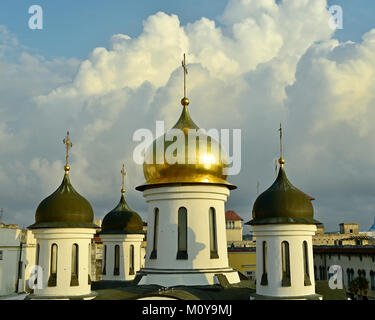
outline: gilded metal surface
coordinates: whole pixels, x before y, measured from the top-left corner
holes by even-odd
[[[283,167],[280,167],[278,176],[272,186],[260,195],[255,201],[252,214],[253,218],[248,224],[252,225],[261,224],[316,224],[320,222],[313,218],[314,210],[309,197],[291,184],[286,175]]]
[[[55,192],[41,202],[36,210],[35,223],[29,227],[30,229],[41,228],[97,228],[97,226],[93,224],[94,215],[93,210],[89,202],[76,191],[71,184],[68,172],[66,172],[61,184]]]
[[[143,222],[140,216],[134,211],[130,208],[126,202],[123,193],[122,195],[119,204],[111,211],[104,217],[102,224],[102,229],[101,234],[143,234]]]
[[[64,145],[66,145],[66,163],[64,167],[65,172],[68,172],[70,169],[70,167],[68,163],[69,153],[69,148],[72,148],[72,143],[69,137],[69,131],[67,131],[67,135],[65,139],[63,141]]]
[[[223,173],[223,169],[228,167],[227,154],[222,155],[222,146],[215,140],[207,135],[199,136],[207,139],[207,148],[200,148],[205,150],[199,150],[199,137],[197,137],[195,144],[188,144],[188,129],[199,129],[189,115],[185,98],[182,101],[183,108],[182,113],[179,119],[172,129],[179,129],[183,132],[185,141],[184,145],[185,157],[184,163],[179,163],[169,164],[165,159],[166,149],[177,140],[169,141],[165,140],[166,134],[156,139],[146,152],[146,159],[148,154],[152,153],[153,163],[144,163],[143,168],[146,184],[135,188],[141,191],[149,187],[162,184],[189,183],[204,183],[225,185],[232,189],[237,188],[225,180],[227,176]],[[164,140],[164,149],[158,154],[156,150],[156,146],[161,140]]]

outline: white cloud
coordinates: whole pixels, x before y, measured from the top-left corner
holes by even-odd
[[[3,26],[0,30],[0,48],[16,48],[20,52],[17,61],[2,61],[0,65],[13,80],[9,82],[0,79],[0,92],[4,97],[0,105],[3,116],[0,121],[0,145],[8,156],[0,159],[0,168],[9,190],[28,192],[27,200],[14,207],[22,213],[27,206],[31,214],[26,218],[30,223],[37,203],[58,186],[63,174],[64,149],[61,141],[68,128],[72,137],[71,171],[72,181],[77,190],[92,202],[98,219],[115,205],[119,195],[121,163],[125,162],[128,174],[126,179],[129,204],[144,214],[146,206],[141,195],[133,189],[143,182],[142,168],[132,162],[132,153],[136,144],[132,141],[133,132],[140,127],[154,129],[156,120],[165,119],[169,127],[179,118],[182,91],[181,55],[186,51],[188,63],[188,95],[191,101],[190,114],[201,127],[242,128],[242,173],[230,179],[240,188],[232,193],[229,206],[236,209],[247,221],[255,195],[257,179],[261,182],[261,189],[267,188],[274,178],[274,160],[277,156],[278,145],[277,128],[280,121],[285,123],[285,145],[288,175],[296,186],[318,198],[315,203],[319,218],[332,214],[339,218],[341,212],[330,199],[346,200],[350,188],[354,204],[362,197],[359,191],[370,185],[374,175],[368,174],[375,162],[375,151],[371,137],[375,134],[372,126],[374,98],[373,78],[375,62],[375,29],[364,35],[363,43],[343,43],[330,39],[333,33],[328,24],[326,1],[289,0],[276,4],[274,0],[230,0],[220,19],[221,25],[206,18],[181,26],[178,16],[159,12],[145,19],[143,32],[135,39],[123,34],[112,35],[109,48],[94,48],[87,59],[79,63],[73,59],[57,58],[52,61],[25,51]],[[372,221],[367,207],[360,222]],[[348,185],[354,179],[360,181],[352,190]],[[12,141],[13,150],[5,141]],[[0,194],[2,202],[8,200]],[[18,166],[11,162],[15,157]]]

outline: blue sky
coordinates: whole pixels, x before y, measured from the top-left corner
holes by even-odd
[[[202,17],[214,19],[220,26],[220,22],[216,19],[223,11],[227,4],[227,0],[160,0],[156,1],[146,0],[133,1],[111,0],[104,1],[100,0],[80,1],[70,0],[59,1],[43,0],[34,1],[20,0],[2,0],[0,15],[0,24],[6,25],[9,31],[16,34],[21,43],[33,49],[44,56],[49,58],[57,56],[74,57],[81,59],[86,58],[94,47],[107,47],[109,39],[113,34],[122,33],[134,37],[138,36],[143,30],[142,21],[151,15],[159,11],[178,15],[183,26]],[[329,0],[327,4],[332,5],[336,4],[342,6],[344,11],[344,29],[337,31],[335,36],[341,41],[351,40],[359,41],[362,35],[371,28],[375,26],[375,0]],[[40,5],[44,11],[44,29],[36,31],[28,28],[28,20],[30,16],[27,9],[34,4]]]
[[[102,218],[118,201],[121,164],[125,162],[128,173],[126,183],[128,203],[145,218],[147,206],[140,192],[135,191],[134,187],[144,182],[142,167],[134,164],[132,154],[135,144],[131,137],[138,128],[155,128],[155,120],[166,120],[169,127],[178,119],[182,85],[181,56],[186,51],[189,66],[188,91],[192,118],[203,128],[240,128],[242,132],[242,167],[240,175],[230,177],[229,181],[238,186],[229,199],[227,206],[249,221],[259,180],[261,192],[274,181],[274,161],[278,156],[278,142],[277,129],[280,122],[284,124],[286,169],[289,178],[295,186],[316,198],[314,202],[316,218],[326,224],[328,230],[337,230],[339,222],[359,221],[361,230],[367,230],[373,223],[375,214],[375,151],[374,142],[375,96],[375,29],[375,0],[329,0],[328,5],[341,5],[344,12],[344,29],[333,32],[328,26],[329,17],[324,0],[277,0],[278,7],[272,0],[196,0],[123,1],[119,0],[49,1],[2,0],[0,14],[0,176],[0,207],[4,208],[5,222],[26,225],[33,223],[36,208],[40,201],[54,191],[61,181],[64,155],[62,140],[69,128],[73,142],[71,178],[75,188],[92,203],[96,218]],[[28,7],[36,4],[44,9],[44,30],[30,30]]]

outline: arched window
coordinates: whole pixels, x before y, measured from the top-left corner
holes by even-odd
[[[91,266],[92,262],[91,251],[91,245],[89,242],[88,249],[88,284],[91,284]]]
[[[216,212],[214,208],[212,206],[209,210],[209,227],[210,247],[210,258],[213,259],[219,258],[218,254],[217,245],[217,240],[216,221]]]
[[[40,245],[38,242],[36,249],[36,258],[35,262],[36,260],[36,265],[39,265],[40,253]]]
[[[156,208],[154,210],[154,221],[153,240],[153,249],[150,256],[150,259],[156,259],[157,257],[157,252],[158,236],[158,232],[159,214],[159,210],[160,209]]]
[[[262,246],[262,257],[263,271],[261,281],[261,285],[268,285],[267,270],[267,242],[265,241],[263,241]]]
[[[304,271],[304,285],[307,286],[311,285],[309,269],[308,249],[308,246],[307,241],[304,241],[303,244],[303,253]]]
[[[52,244],[51,248],[50,263],[50,276],[48,281],[48,285],[49,287],[56,286],[57,280],[57,265],[58,253],[58,249],[57,244]]]
[[[129,275],[133,275],[135,274],[134,265],[134,245],[130,245],[129,252]]]
[[[178,211],[178,246],[177,259],[188,259],[187,246],[187,209],[184,207],[180,207]]]
[[[291,286],[290,271],[290,261],[289,244],[287,241],[283,241],[281,244],[282,262],[282,285],[283,287],[287,286]]]
[[[102,274],[105,275],[106,275],[106,268],[107,252],[107,245],[104,245],[103,256],[103,269]]]
[[[120,266],[120,249],[119,245],[115,245],[114,250],[114,275],[117,276],[120,274],[120,270],[119,272]]]
[[[78,265],[79,261],[78,256],[79,258],[79,251],[78,253],[79,247],[78,249],[78,244],[73,244],[72,248],[71,265],[71,279],[70,286],[77,286],[79,285],[78,278],[78,273],[79,267]]]

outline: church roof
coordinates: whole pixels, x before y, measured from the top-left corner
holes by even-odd
[[[243,220],[235,211],[231,210],[227,210],[225,213],[225,220],[227,221],[231,220],[232,221],[243,221]]]
[[[94,216],[93,210],[89,202],[74,189],[70,181],[68,171],[66,171],[62,182],[56,191],[42,201],[37,208],[35,216],[35,223],[28,227],[29,229],[48,228],[98,228],[93,222]]]

